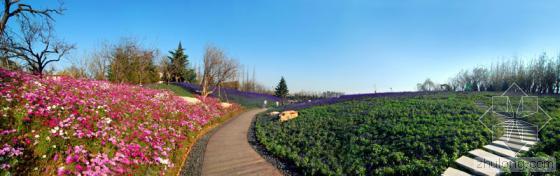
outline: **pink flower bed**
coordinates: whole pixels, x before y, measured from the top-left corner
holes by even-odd
[[[17,174],[33,173],[53,175],[116,175],[145,174],[137,172],[148,170],[161,174],[170,167],[176,167],[172,161],[173,153],[182,147],[180,143],[187,138],[188,134],[196,131],[213,119],[239,107],[222,108],[216,99],[207,98],[199,104],[190,104],[169,92],[165,91],[148,89],[137,86],[122,84],[114,84],[104,81],[83,80],[64,77],[39,77],[19,72],[0,70],[0,174],[7,173]]]

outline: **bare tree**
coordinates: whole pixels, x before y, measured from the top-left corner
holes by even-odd
[[[420,91],[436,91],[438,89],[436,85],[431,79],[427,78],[423,83],[418,83],[417,85],[417,89]]]
[[[485,88],[488,77],[488,71],[486,68],[482,67],[477,67],[473,69],[472,74],[472,82],[473,88],[475,91],[479,91],[486,90]]]
[[[168,84],[172,77],[170,72],[171,68],[171,64],[172,65],[169,59],[165,58],[164,58],[160,60],[159,68],[160,76],[161,76],[161,80],[166,82],[166,84]]]
[[[519,58],[515,57],[510,60],[501,61],[491,65],[490,67],[476,67],[471,71],[461,71],[455,77],[450,80],[450,84],[460,88],[456,90],[469,91],[504,91],[508,89],[511,84],[515,83],[528,93],[539,94],[558,94],[560,89],[560,55],[552,58],[544,53],[537,57],[529,59],[528,61],[524,62]]]
[[[15,62],[11,60],[7,57],[5,57],[6,55],[5,53],[1,53],[3,54],[0,54],[0,68],[2,68],[12,70],[16,70],[20,68],[18,64]]]
[[[71,66],[64,69],[63,70],[56,73],[57,75],[61,75],[68,76],[74,78],[87,78],[86,70],[85,67],[78,65],[72,64]]]
[[[124,83],[140,84],[157,82],[160,79],[153,59],[158,56],[159,52],[154,49],[144,48],[140,43],[133,39],[129,38],[123,38],[119,43],[111,48],[110,63],[108,67],[108,80],[113,82]]]
[[[53,34],[53,29],[52,25],[45,23],[33,22],[28,18],[24,18],[21,22],[20,27],[21,34],[16,38],[12,38],[5,40],[7,45],[1,45],[0,49],[6,52],[8,58],[18,58],[22,59],[30,71],[36,74],[42,75],[48,64],[59,61],[72,50],[75,46],[56,39]]]
[[[91,78],[99,80],[106,80],[108,75],[109,66],[111,57],[111,49],[109,45],[107,44],[103,44],[102,47],[91,54],[88,60],[87,67],[87,71]]]
[[[235,60],[226,56],[222,49],[212,46],[208,46],[205,53],[204,58],[204,65],[203,76],[201,85],[202,89],[201,96],[205,97],[214,92],[216,88],[220,88],[221,85],[226,81],[231,80],[236,78],[239,65]]]
[[[44,17],[48,21],[53,21],[52,14],[61,14],[64,10],[62,7],[62,1],[59,1],[60,7],[56,9],[51,8],[37,9],[33,8],[29,3],[25,3],[20,0],[4,0],[3,2],[4,8],[2,12],[2,16],[0,18],[0,36],[4,36],[7,26],[8,22],[14,17],[30,15]]]

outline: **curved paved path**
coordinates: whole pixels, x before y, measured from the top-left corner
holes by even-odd
[[[202,167],[202,175],[282,175],[278,170],[259,155],[250,145],[247,138],[248,130],[255,115],[266,110],[267,109],[256,109],[245,112],[229,122],[225,124],[214,134],[210,138],[208,144],[207,144]]]

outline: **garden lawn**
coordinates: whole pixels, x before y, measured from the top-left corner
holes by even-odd
[[[175,163],[178,151],[183,148],[182,143],[212,120],[238,108],[237,104],[227,109],[221,107],[218,100],[211,98],[204,99],[201,104],[190,104],[168,91],[148,89],[137,86],[63,77],[46,76],[42,78],[20,72],[0,70],[0,174],[23,175],[161,175],[173,167],[180,167]]]
[[[148,88],[157,89],[167,90],[171,91],[177,95],[179,96],[194,97],[194,95],[190,92],[183,88],[173,84],[151,84],[153,85],[148,85]]]

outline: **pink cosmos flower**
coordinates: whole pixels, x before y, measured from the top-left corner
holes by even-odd
[[[139,165],[146,166],[162,164],[172,168],[173,163],[169,160],[177,150],[181,149],[180,143],[187,138],[188,133],[199,129],[213,119],[222,115],[236,108],[224,109],[219,105],[219,100],[212,98],[205,98],[199,105],[188,104],[181,99],[166,91],[149,89],[127,84],[114,84],[104,81],[96,81],[70,78],[62,76],[41,78],[28,74],[0,69],[0,104],[10,104],[8,111],[2,111],[2,115],[14,112],[24,112],[24,125],[32,124],[33,129],[11,126],[6,129],[0,129],[0,156],[12,158],[22,157],[25,148],[29,148],[31,155],[34,148],[40,145],[47,146],[58,146],[45,152],[44,156],[53,156],[53,160],[63,159],[62,167],[56,165],[56,173],[44,173],[48,175],[108,175],[134,173],[134,168]],[[5,168],[15,167],[0,162],[0,167]],[[39,135],[41,137],[28,139],[29,135],[33,136]],[[13,129],[24,129],[19,131]],[[35,130],[31,132],[26,130]]]

